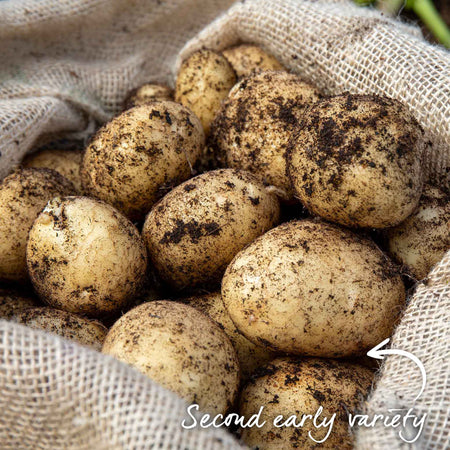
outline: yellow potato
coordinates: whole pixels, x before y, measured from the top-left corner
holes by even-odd
[[[328,357],[341,357],[362,354],[391,335],[393,329],[405,300],[405,290],[401,278],[393,264],[372,241],[337,226],[313,220],[301,220],[285,223],[268,232],[238,253],[226,270],[222,283],[222,298],[231,318],[240,332],[253,342],[277,350],[292,354]]]
[[[111,204],[132,220],[142,220],[155,202],[173,187],[192,176],[192,168],[201,155],[204,144],[204,136],[201,124],[191,111],[179,104],[168,101],[162,101],[142,105],[125,111],[99,130],[88,146],[84,155],[81,171],[84,192]]]
[[[160,84],[150,83],[146,83],[131,91],[128,95],[124,103],[124,109],[129,109],[133,107],[142,105],[154,101],[173,100],[173,91],[168,87],[164,85]]]
[[[222,100],[224,100],[236,82],[236,75],[233,69],[225,57],[219,54],[209,50],[202,50],[191,55],[188,59],[184,61],[179,71],[176,82],[175,95],[175,100],[179,102],[192,110],[200,120],[203,126],[206,135],[209,135],[210,125],[220,107]]]
[[[203,411],[217,414],[226,412],[234,403],[239,384],[239,366],[235,351],[226,335],[215,322],[199,311],[189,306],[172,301],[153,301],[141,305],[131,310],[117,321],[110,330],[106,338],[102,351],[132,366],[163,386],[177,393],[189,403],[197,403]]]
[[[422,156],[425,145],[423,130],[406,107],[396,100],[370,95],[358,95],[344,94],[317,102],[305,115],[303,127],[292,139],[288,155],[288,172],[295,194],[309,210],[327,220],[353,227],[383,228],[397,225],[412,213],[418,204],[423,184]]]
[[[138,231],[132,223],[111,206],[98,200],[85,197],[54,198],[36,219],[30,232],[27,247],[27,262],[29,273],[35,289],[43,301],[56,308],[95,317],[108,316],[119,312],[128,306],[144,282],[147,264],[147,256],[145,248]]]
[[[171,287],[179,290],[204,285],[214,285],[219,282],[228,264],[237,252],[276,224],[279,218],[279,204],[276,196],[272,194],[250,173],[228,169],[221,169],[200,175],[178,186],[163,198],[149,213],[144,224],[142,235],[147,246],[152,264],[162,279]]]
[[[278,61],[275,57],[261,49],[259,46],[244,44],[226,49],[222,53],[231,65],[239,78],[245,77],[257,72],[268,71],[281,71],[286,69]]]
[[[267,421],[261,429],[256,426],[242,430],[242,439],[249,447],[261,450],[290,450],[294,448],[307,449],[353,450],[353,439],[349,432],[348,414],[360,406],[368,392],[373,379],[373,372],[367,368],[354,364],[332,360],[309,358],[302,359],[288,358],[279,358],[267,366],[243,389],[240,399],[240,412],[247,420],[264,406],[259,422]],[[322,423],[326,417],[328,424],[335,414],[332,426],[315,427],[311,419],[305,420],[302,427],[290,426],[275,427],[274,422],[277,416],[282,415],[277,424],[282,426],[292,415],[297,416],[296,423],[300,423],[303,415],[309,414],[314,418],[320,406],[323,409],[316,423]],[[309,438],[309,432],[316,441],[323,440],[331,429],[328,438],[320,444]]]

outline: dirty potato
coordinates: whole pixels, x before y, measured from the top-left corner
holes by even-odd
[[[163,386],[177,393],[189,403],[197,403],[203,411],[217,414],[226,412],[234,403],[239,384],[239,367],[235,351],[225,333],[208,317],[194,308],[183,304],[171,301],[153,301],[141,305],[131,310],[117,321],[110,330],[106,338],[102,351],[132,366]]]
[[[75,190],[72,184],[55,170],[28,168],[26,169],[18,170],[5,178],[0,185],[0,280],[15,281],[23,282],[28,280],[26,261],[26,244],[29,231],[38,214],[53,197],[61,195],[73,195]]]
[[[104,325],[97,321],[91,320],[69,312],[47,307],[34,308],[19,312],[15,314],[12,320],[34,329],[40,329],[49,333],[56,334],[66,339],[75,341],[82,345],[90,347],[98,351],[100,351],[108,330]]]
[[[219,282],[227,265],[238,251],[276,224],[279,217],[279,204],[276,196],[268,191],[255,176],[249,173],[232,169],[221,169],[200,175],[176,187],[155,206],[147,216],[142,233],[148,249],[150,259],[161,278],[171,287],[178,290],[204,285],[214,285]]]
[[[240,399],[240,412],[247,420],[264,406],[259,422],[266,422],[262,428],[254,427],[243,429],[241,438],[249,447],[264,450],[316,449],[345,450],[353,450],[353,439],[349,431],[348,414],[359,408],[372,385],[373,374],[371,370],[356,364],[331,360],[311,358],[300,359],[294,358],[279,358],[260,371],[242,391]],[[332,425],[317,427],[312,422],[320,407],[323,408],[316,423],[322,423],[325,419],[329,422],[335,417]],[[305,415],[311,415],[303,422],[302,427],[298,426]],[[281,426],[275,428],[274,423],[279,415],[283,416],[276,423]],[[292,416],[295,416],[295,427]]]
[[[418,204],[423,185],[422,156],[425,145],[423,131],[410,112],[398,101],[373,95],[358,95],[344,94],[317,102],[306,114],[301,130],[293,136],[288,154],[288,172],[296,195],[310,211],[328,220],[352,227],[384,228],[397,225],[412,213]]]
[[[401,264],[415,278],[420,280],[426,277],[433,266],[441,260],[444,255],[450,248],[450,205],[449,196],[439,189],[426,184],[417,210],[403,222],[394,228],[387,229],[385,233],[388,243],[388,249],[393,258]]]
[[[211,128],[211,146],[214,150],[217,158],[226,166],[251,171],[266,182],[281,189],[285,198],[292,201],[293,195],[289,181],[286,175],[286,153],[291,135],[298,128],[305,109],[319,99],[319,92],[312,86],[304,82],[296,75],[283,72],[264,72],[244,79],[233,88],[214,121]]]
[[[142,105],[147,103],[156,101],[173,100],[173,91],[167,86],[160,84],[150,83],[146,83],[134,89],[128,94],[124,104],[124,110],[129,109],[133,107]]]
[[[183,62],[177,76],[175,92],[175,100],[191,109],[199,118],[203,126],[206,135],[209,135],[210,125],[213,119],[220,107],[221,103],[226,97],[231,89],[237,81],[235,72],[225,57],[219,54],[209,50],[202,50],[195,53]]]
[[[212,319],[222,328],[230,339],[236,351],[239,361],[242,379],[245,380],[253,374],[257,368],[262,366],[275,358],[275,353],[264,347],[258,346],[249,340],[239,332],[230,317],[223,303],[220,292],[195,297],[191,297],[185,300],[186,303],[208,315]]]
[[[30,308],[34,308],[39,306],[39,302],[31,296],[11,289],[0,289],[0,319],[8,319],[12,317],[18,313]]]
[[[285,223],[263,235],[239,253],[227,268],[222,283],[222,297],[229,314],[239,331],[254,343],[292,354],[328,357],[342,357],[362,354],[391,335],[392,331],[405,300],[405,290],[401,278],[393,264],[370,239],[361,237],[350,231],[327,223],[307,219]]]
[[[80,167],[83,155],[82,150],[69,150],[47,149],[29,155],[22,161],[22,166],[26,168],[32,167],[37,168],[45,168],[52,169],[58,172],[71,182],[74,186],[77,192],[81,194],[81,186]]]
[[[222,53],[231,65],[239,78],[245,77],[257,72],[268,71],[281,71],[285,69],[279,61],[275,57],[261,49],[260,47],[255,45],[244,44],[226,49]]]
[[[94,317],[100,317],[118,313],[128,305],[143,284],[147,265],[147,257],[145,247],[135,226],[111,206],[98,200],[84,197],[53,198],[36,220],[30,232],[27,248],[27,262],[29,273],[35,289],[43,301],[53,307]]]
[[[179,104],[168,101],[160,101],[138,106],[122,113],[99,130],[88,146],[83,159],[81,173],[84,192],[107,202],[114,206],[132,220],[142,220],[155,202],[173,187],[192,176],[192,167],[203,152],[204,136],[200,122],[191,111]]]

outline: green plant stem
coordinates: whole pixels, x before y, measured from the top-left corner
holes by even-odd
[[[412,9],[415,13],[423,22],[441,44],[450,49],[450,30],[436,9],[431,0],[409,0],[406,6]]]

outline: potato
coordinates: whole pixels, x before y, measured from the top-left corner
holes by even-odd
[[[228,336],[236,351],[239,361],[242,379],[246,379],[252,375],[258,367],[262,366],[275,358],[276,354],[268,349],[256,345],[250,341],[238,331],[224,306],[220,292],[196,297],[192,297],[183,301],[201,311],[215,321]]]
[[[231,318],[239,331],[252,341],[291,354],[330,357],[342,357],[362,354],[386,338],[390,336],[405,299],[405,290],[402,281],[393,264],[372,241],[337,226],[309,219],[285,223],[263,235],[239,253],[227,268],[222,283],[222,298]]]
[[[264,406],[259,422],[267,421],[262,428],[254,427],[243,429],[242,436],[244,442],[250,447],[262,450],[314,449],[351,450],[353,446],[353,439],[349,432],[348,413],[354,412],[367,394],[372,382],[373,374],[369,369],[358,365],[339,361],[310,358],[303,359],[289,358],[279,358],[262,370],[259,377],[253,379],[243,390],[240,401],[240,414],[248,418],[259,411],[260,407]],[[282,419],[275,423],[284,425],[290,416],[296,416],[296,424],[300,424],[303,416],[309,414],[314,418],[321,405],[323,409],[316,423],[322,423],[325,418],[329,424],[320,428],[313,426],[313,419],[306,419],[302,426],[285,426],[275,427],[274,422],[278,415],[283,415]],[[316,443],[309,437],[308,432],[317,442],[325,438],[331,428],[331,433],[323,443]],[[331,427],[329,423],[335,413],[336,415]]]
[[[26,261],[26,244],[29,231],[35,219],[49,200],[58,195],[71,195],[75,193],[73,185],[61,175],[53,170],[29,168],[28,169],[18,170],[4,179],[0,185],[0,280],[23,282],[28,280]]]
[[[122,113],[99,130],[87,148],[83,159],[81,172],[83,187],[86,193],[112,204],[132,220],[142,220],[155,202],[174,186],[189,178],[192,174],[192,167],[200,156],[204,145],[204,135],[200,122],[190,110],[173,102],[165,101],[151,103],[133,108]]]
[[[32,167],[37,168],[46,168],[56,170],[73,184],[78,193],[82,192],[81,184],[80,169],[83,153],[81,150],[69,150],[47,149],[29,155],[22,161],[22,166],[26,168]]]
[[[224,100],[237,80],[235,72],[225,57],[219,54],[209,50],[202,50],[195,53],[185,60],[179,70],[176,82],[175,95],[175,100],[188,107],[195,113],[200,120],[203,126],[206,135],[209,135],[210,125],[220,107],[222,100]]]
[[[153,301],[141,305],[131,310],[117,321],[110,330],[104,343],[103,352],[131,365],[155,381],[178,394],[187,401],[199,404],[200,408],[211,413],[223,413],[233,405],[239,385],[239,368],[236,354],[226,334],[208,317],[190,306],[171,301]]]
[[[311,212],[331,221],[353,227],[385,228],[398,224],[411,214],[418,204],[423,185],[422,156],[425,145],[423,130],[406,107],[396,100],[370,95],[358,95],[344,94],[317,102],[305,115],[304,126],[293,138],[288,153],[288,172],[296,195]]]
[[[163,198],[149,213],[144,224],[142,234],[147,246],[151,260],[160,277],[171,287],[179,290],[203,285],[211,286],[219,282],[227,265],[238,251],[277,223],[279,216],[279,205],[276,196],[268,192],[258,179],[251,174],[231,169],[222,169],[200,175],[178,186]]]
[[[296,75],[283,72],[263,72],[244,79],[232,89],[211,127],[211,145],[215,150],[217,158],[230,167],[248,170],[258,175],[266,182],[283,190],[285,198],[292,199],[293,195],[286,173],[286,161],[285,156],[291,135],[298,127],[305,108],[319,99],[319,92]]]
[[[97,317],[118,313],[129,304],[139,290],[144,281],[147,264],[147,257],[145,247],[135,226],[111,206],[101,201],[85,197],[54,198],[37,218],[30,232],[27,248],[27,261],[29,273],[35,289],[44,302],[53,307],[71,312]]]
[[[166,86],[161,84],[150,83],[146,83],[134,89],[128,94],[124,104],[124,109],[129,109],[133,107],[142,105],[151,102],[156,101],[173,100],[173,90]]]
[[[278,62],[277,59],[257,46],[253,45],[244,44],[226,49],[222,53],[231,65],[239,78],[245,77],[255,73],[266,71],[281,71],[286,69]]]
[[[38,303],[33,297],[8,289],[0,289],[0,319],[9,319],[18,313],[30,308],[34,308],[40,305]]]
[[[450,204],[448,195],[436,188],[426,184],[417,210],[403,222],[397,226],[386,230],[384,234],[387,238],[389,251],[395,260],[404,265],[405,269],[414,277],[420,280],[426,277],[434,265],[441,260],[444,255],[450,248]]]
[[[104,325],[97,321],[90,320],[69,312],[64,311],[47,307],[40,307],[26,310],[15,314],[13,320],[34,329],[40,329],[52,334],[56,334],[66,339],[75,341],[82,345],[90,347],[98,351],[100,351],[108,330]]]

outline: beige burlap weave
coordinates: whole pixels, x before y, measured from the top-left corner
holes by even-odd
[[[119,110],[126,92],[143,81],[154,80],[172,83],[180,59],[202,45],[219,49],[240,41],[257,42],[278,57],[284,64],[329,93],[345,91],[385,94],[399,99],[409,106],[426,131],[431,144],[425,159],[425,167],[431,178],[448,189],[450,158],[450,57],[447,51],[424,42],[417,28],[398,23],[371,10],[358,8],[346,0],[248,0],[230,7],[231,0],[41,0],[0,1],[0,178],[22,159],[36,141],[59,135],[81,137],[90,134],[94,121],[103,121]],[[0,321],[0,449],[76,449],[125,448],[224,449],[239,448],[238,443],[223,430],[185,431],[180,426],[184,411],[183,402],[126,366],[103,356],[51,336]],[[393,347],[413,352],[425,364],[428,380],[426,390],[414,405],[417,413],[428,413],[428,419],[422,435],[413,447],[422,449],[449,449],[450,361],[450,253],[434,270],[429,282],[418,287],[392,340]],[[368,413],[385,413],[387,408],[409,408],[421,385],[420,372],[406,357],[394,356],[388,358],[374,392],[364,407]],[[356,442],[359,449],[393,449],[406,447],[396,430],[380,427],[357,430]]]

